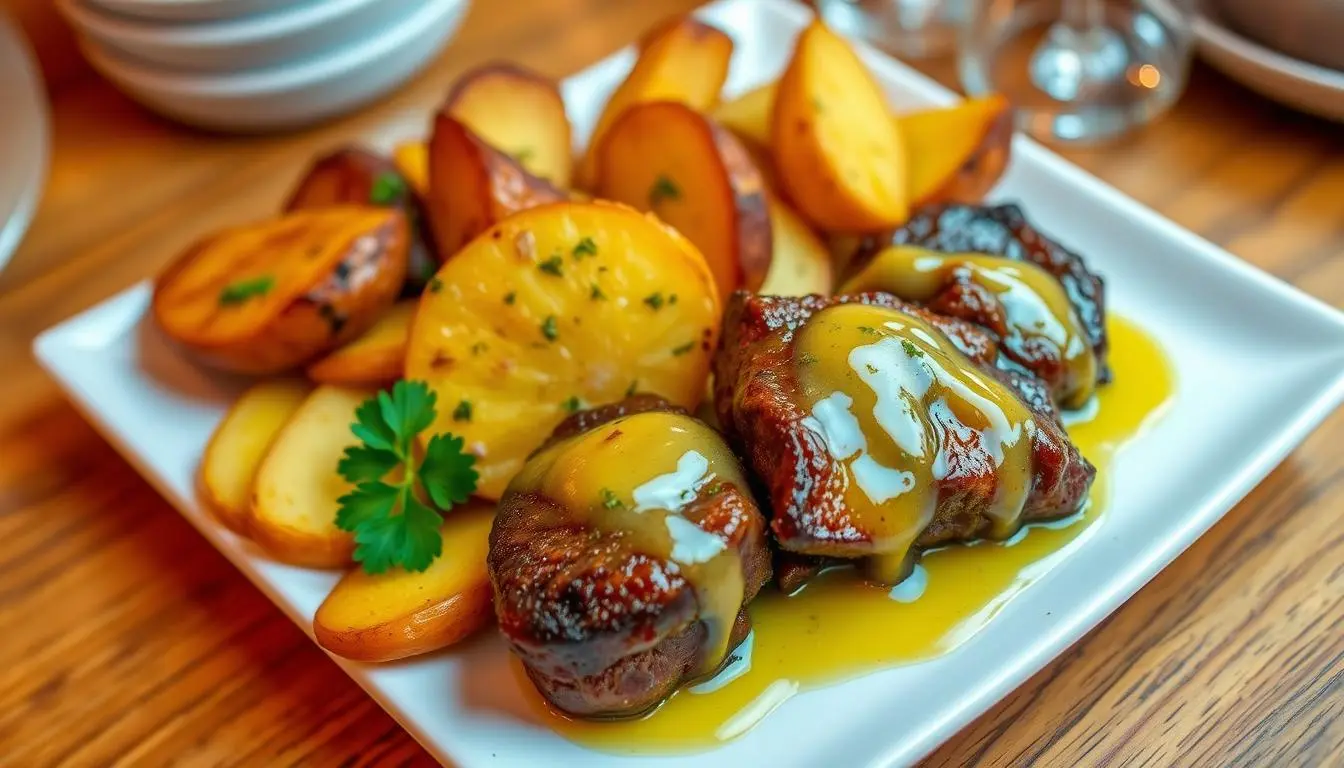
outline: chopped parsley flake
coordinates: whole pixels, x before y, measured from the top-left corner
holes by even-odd
[[[916,357],[920,358],[924,357],[924,352],[921,350],[909,340],[903,339],[901,342],[902,347],[908,357]]]
[[[590,299],[595,301],[600,300],[606,300],[606,296],[599,286],[595,283],[591,283]]]
[[[608,488],[603,488],[600,492],[602,506],[606,509],[612,509],[624,506],[623,502]]]
[[[583,404],[580,398],[576,395],[572,395],[560,404],[566,412],[573,414],[583,408]]]
[[[443,289],[443,281],[437,277],[433,277],[428,281],[427,286],[429,292],[437,294]]]
[[[625,397],[630,397],[634,395],[638,389],[638,380],[632,380],[625,393]]]
[[[655,311],[660,310],[664,303],[664,298],[661,292],[655,292],[644,298],[643,302]]]
[[[870,326],[859,326],[858,329],[862,334],[869,335],[876,335],[877,333],[876,329]]]
[[[563,257],[559,254],[554,254],[538,264],[538,268],[542,271],[558,277],[563,275]]]
[[[805,353],[800,356],[798,361],[800,365],[812,365],[818,362],[817,358],[810,353]]]
[[[470,350],[473,355],[479,355],[488,349],[488,345],[484,342],[475,342],[470,349]]]
[[[695,341],[693,340],[670,350],[674,356],[681,356],[691,351],[695,346]]]
[[[680,190],[674,182],[668,177],[660,174],[655,181],[648,194],[650,207],[656,207],[666,200],[676,200],[680,199],[681,194]]]
[[[875,375],[880,371],[875,366],[870,363],[866,363],[865,366],[868,373]]]
[[[516,300],[516,292],[511,291],[504,296],[503,300],[506,305],[513,305]]]
[[[461,400],[455,408],[452,414],[453,421],[464,422],[469,422],[472,418],[472,404],[466,400]]]
[[[596,257],[598,251],[597,245],[591,237],[584,237],[576,244],[572,250],[572,254],[575,260],[579,260],[584,256]]]
[[[369,199],[370,203],[377,205],[387,205],[396,202],[406,195],[406,184],[399,174],[390,171],[379,174],[374,180],[370,188]]]
[[[549,341],[555,341],[558,337],[557,319],[555,315],[550,315],[545,318],[540,327],[542,335]]]
[[[218,297],[218,303],[222,306],[234,306],[245,303],[250,299],[263,296],[274,287],[275,279],[268,274],[254,278],[241,280],[226,286],[222,289]]]

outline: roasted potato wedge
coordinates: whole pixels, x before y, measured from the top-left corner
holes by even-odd
[[[722,300],[738,289],[756,290],[764,280],[771,263],[771,226],[763,182],[745,148],[730,132],[682,103],[661,101],[640,103],[627,109],[605,133],[599,148],[599,179],[595,189],[597,196],[653,212],[687,237],[701,251],[716,279]]]
[[[513,64],[493,63],[476,68],[458,80],[448,95],[443,110],[456,118],[493,147],[513,157],[530,173],[565,189],[571,182],[573,160],[571,130],[562,97],[555,81]]]
[[[896,118],[907,147],[909,196],[913,206],[944,202],[979,203],[997,181],[1009,163],[1014,123],[1013,112],[1007,99],[999,93],[968,100],[952,107],[925,110]]]
[[[438,248],[439,262],[446,262],[470,240],[510,214],[541,204],[566,199],[565,193],[544,180],[530,174],[512,157],[493,147],[450,113],[441,110],[436,117],[429,145],[429,193],[427,200],[429,218]]]
[[[686,238],[653,217],[610,202],[550,204],[515,214],[481,235],[441,268],[434,289],[425,294],[414,320],[407,355],[406,378],[426,381],[438,395],[438,420],[427,432],[452,432],[463,437],[468,448],[478,456],[478,495],[496,500],[526,458],[570,411],[615,400],[634,390],[655,393],[690,410],[703,397],[709,362],[717,342],[721,307],[714,278],[700,253]]]
[[[346,567],[351,561],[354,548],[353,536],[335,526],[339,498],[353,489],[337,472],[337,466],[346,448],[359,442],[351,430],[357,407],[375,393],[371,390],[326,385],[316,388],[298,408],[276,438],[256,474],[248,520],[248,530],[253,540],[278,560],[295,565],[322,568]]]
[[[406,276],[409,238],[406,218],[398,209],[363,206],[341,206],[292,212],[271,221],[225,230],[192,246],[157,279],[151,310],[158,327],[170,338],[203,361],[221,369],[254,374],[276,373],[302,365],[364,332],[394,302]]]
[[[629,106],[648,101],[678,101],[700,112],[709,111],[716,103],[728,73],[733,47],[732,39],[722,31],[686,15],[670,21],[650,31],[640,42],[639,56],[631,72],[608,100],[592,134],[579,169],[579,185],[590,190],[597,180],[597,150],[604,134]]]
[[[486,564],[489,536],[494,515],[494,505],[474,500],[447,513],[441,531],[443,552],[424,572],[411,572],[398,568],[374,575],[356,567],[345,575],[317,609],[314,619],[314,633],[318,643],[328,650],[348,659],[370,662],[391,661],[437,650],[455,644],[493,621],[493,595]]]
[[[199,475],[201,493],[208,506],[222,524],[240,535],[249,535],[248,523],[253,483],[259,467],[278,434],[307,397],[313,387],[303,380],[286,378],[260,382],[244,392],[232,406],[214,433],[203,455]]]
[[[421,193],[392,160],[363,148],[351,146],[338,149],[318,158],[310,167],[293,190],[285,207],[287,211],[321,208],[342,205],[374,205],[401,209],[410,227],[411,237],[407,275],[413,291],[418,292],[436,265],[432,237],[424,218]]]
[[[394,305],[365,333],[309,366],[306,371],[309,378],[318,383],[382,387],[400,378],[404,368],[406,345],[411,321],[419,300],[404,300]]]
[[[428,193],[428,148],[426,142],[420,141],[408,141],[398,144],[393,151],[393,161],[402,175],[422,198]]]
[[[758,293],[765,295],[800,296],[811,294],[830,295],[834,286],[834,276],[829,252],[815,232],[784,202],[773,198],[770,203],[771,224],[773,236],[773,256],[770,269]]]
[[[793,57],[777,87],[770,132],[775,163],[788,197],[803,215],[823,230],[846,232],[877,232],[901,224],[908,216],[906,153],[898,124],[889,117],[883,93],[847,42],[816,20],[799,36]]]

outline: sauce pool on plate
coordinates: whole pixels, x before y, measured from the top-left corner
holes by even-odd
[[[1083,512],[1056,522],[1030,525],[1006,541],[956,545],[925,552],[913,574],[894,588],[885,589],[862,582],[852,567],[830,569],[791,597],[769,589],[750,605],[754,633],[733,653],[737,660],[711,680],[679,692],[652,714],[633,721],[591,722],[573,720],[550,711],[516,663],[518,683],[545,723],[572,741],[607,752],[685,752],[709,748],[742,735],[790,697],[803,690],[832,684],[882,668],[917,662],[949,652],[981,630],[1012,597],[1043,576],[1081,542],[1104,515],[1108,495],[1108,472],[1113,456],[1161,414],[1174,389],[1171,368],[1159,346],[1136,325],[1115,316],[1108,324],[1115,381],[1100,388],[1088,407],[1066,415],[1070,437],[1099,471]]]

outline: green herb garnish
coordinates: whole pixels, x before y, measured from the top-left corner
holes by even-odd
[[[654,292],[643,299],[643,302],[657,312],[664,305],[664,298],[661,292]]]
[[[868,326],[858,326],[858,330],[865,335],[876,335],[877,333],[876,329],[872,327]]]
[[[222,306],[235,306],[244,303],[253,298],[264,296],[274,287],[275,281],[274,277],[269,275],[263,275],[255,278],[245,279],[228,285],[222,289],[218,297],[218,303]]]
[[[579,260],[584,256],[596,257],[598,249],[594,240],[590,237],[584,237],[573,247],[572,254],[575,260]]]
[[[650,207],[656,207],[665,200],[679,200],[681,194],[680,190],[674,182],[668,177],[660,174],[655,181],[649,192],[648,197]]]
[[[590,299],[595,301],[598,300],[606,300],[607,298],[603,291],[596,283],[591,283]]]
[[[562,408],[567,412],[571,414],[577,412],[583,408],[583,404],[580,398],[576,395],[572,395],[561,403]]]
[[[534,156],[533,150],[529,148],[523,148],[511,153],[511,156],[519,163],[524,164]]]
[[[817,358],[812,353],[804,353],[799,356],[798,361],[800,365],[812,365],[818,362]]]
[[[907,356],[921,358],[926,354],[910,341],[906,339],[902,339],[901,342],[902,347]]]
[[[434,423],[436,396],[423,381],[398,381],[389,392],[383,390],[357,407],[351,430],[361,443],[345,449],[336,471],[356,488],[339,499],[336,527],[354,533],[354,558],[369,573],[377,574],[398,566],[410,571],[423,571],[443,552],[439,529],[445,512],[466,501],[476,487],[479,475],[473,467],[476,457],[464,451],[463,438],[448,434],[435,434],[424,444],[423,457],[417,466],[416,438]]]
[[[505,295],[503,300],[506,305],[513,305],[516,300],[516,292],[511,291]]]
[[[545,318],[540,327],[542,335],[549,341],[555,341],[558,337],[557,319],[555,315],[550,315]]]
[[[439,293],[443,287],[443,283],[441,279],[437,277],[433,277],[427,282],[427,287],[430,293]]]
[[[461,400],[453,411],[452,416],[453,420],[460,422],[464,421],[469,422],[472,418],[472,405],[470,401],[465,400]]]
[[[624,503],[608,488],[603,488],[600,492],[602,506],[606,509],[612,509],[620,507],[624,507]]]
[[[399,201],[406,193],[406,184],[399,174],[390,171],[379,174],[374,180],[370,190],[369,197],[370,203],[377,205],[386,205]]]
[[[625,397],[631,397],[637,392],[638,388],[638,381],[633,379],[625,392]]]
[[[691,351],[695,346],[696,342],[693,340],[673,348],[671,351],[674,356],[681,356]]]
[[[554,254],[538,264],[538,268],[542,271],[558,277],[563,275],[563,257],[559,254]]]

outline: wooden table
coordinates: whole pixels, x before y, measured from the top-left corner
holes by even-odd
[[[398,112],[427,112],[459,72],[486,59],[507,57],[555,76],[573,72],[625,44],[659,19],[689,9],[690,0],[514,0],[508,4],[480,2],[452,48],[402,92],[338,124],[295,135],[254,140],[191,133],[149,116],[95,77],[61,87],[54,99],[55,164],[35,225],[0,287],[0,640],[0,764],[17,766],[135,764],[422,764],[430,761],[417,745],[199,536],[83,422],[30,360],[29,343],[38,331],[151,273],[200,232],[270,211],[313,150],[359,134]],[[1242,504],[1104,624],[931,757],[930,764],[1340,765],[1344,759],[1344,418],[1338,413]],[[1065,152],[1074,161],[1180,223],[1332,304],[1344,303],[1344,130],[1274,107],[1201,67],[1177,109],[1155,126],[1108,149]]]

